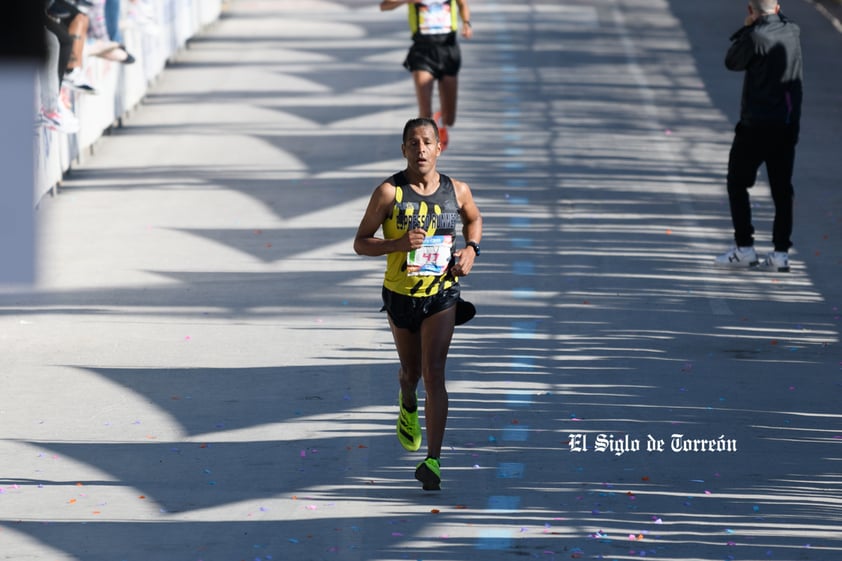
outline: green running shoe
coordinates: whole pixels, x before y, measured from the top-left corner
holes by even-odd
[[[422,440],[422,434],[417,410],[411,413],[406,411],[404,407],[401,392],[399,392],[399,414],[396,426],[396,431],[399,442],[405,450],[413,452],[420,448]]]
[[[416,467],[415,478],[421,482],[425,491],[435,491],[440,490],[441,476],[440,465],[438,459],[428,457]]]

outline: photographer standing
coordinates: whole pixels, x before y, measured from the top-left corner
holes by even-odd
[[[725,64],[729,70],[744,71],[740,118],[729,154],[727,185],[735,244],[732,249],[716,258],[716,264],[729,267],[747,267],[758,265],[762,268],[780,272],[789,272],[788,251],[792,245],[790,238],[793,226],[793,205],[794,191],[792,183],[796,144],[798,140],[802,99],[802,58],[799,27],[784,16],[776,0],[749,0],[748,13],[742,28],[731,36],[732,43],[726,55]],[[750,201],[748,190],[754,185],[759,167],[765,162],[775,210],[772,241],[774,251],[760,260],[755,252]]]

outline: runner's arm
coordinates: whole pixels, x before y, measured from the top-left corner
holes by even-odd
[[[462,29],[461,34],[464,38],[469,39],[472,37],[471,13],[467,0],[457,0],[457,3],[460,17],[462,21]]]
[[[473,198],[471,190],[467,183],[454,180],[454,186],[463,224],[462,231],[466,245],[464,249],[458,251],[459,260],[454,269],[454,274],[458,276],[464,276],[470,273],[477,256],[473,247],[467,245],[467,242],[481,243],[482,235],[482,216]]]

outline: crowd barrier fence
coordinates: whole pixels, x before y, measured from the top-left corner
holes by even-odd
[[[225,0],[155,0],[147,4],[151,11],[144,20],[128,17],[123,18],[123,41],[127,49],[136,59],[136,63],[127,65],[97,57],[87,57],[84,66],[85,74],[90,83],[96,87],[97,95],[73,91],[65,93],[73,111],[80,122],[80,130],[74,134],[61,133],[46,127],[39,127],[35,132],[35,184],[34,200],[35,206],[46,195],[55,193],[63,178],[75,163],[79,163],[101,137],[114,126],[120,124],[123,118],[142,101],[148,90],[173,56],[186,45],[188,40],[220,17]]]

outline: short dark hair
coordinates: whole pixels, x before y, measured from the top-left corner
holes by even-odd
[[[402,141],[405,143],[408,136],[411,131],[417,128],[428,126],[432,127],[435,133],[436,139],[440,140],[438,127],[436,123],[433,119],[422,117],[414,118],[407,121],[403,130]]]

